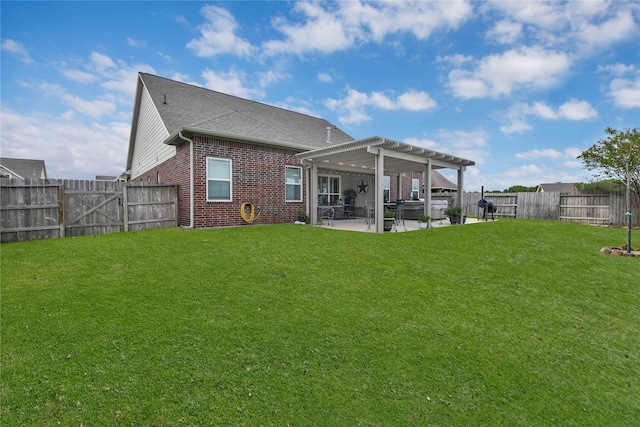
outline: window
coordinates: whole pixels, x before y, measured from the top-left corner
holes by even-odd
[[[302,168],[296,167],[287,166],[285,169],[286,181],[285,185],[286,201],[289,202],[298,202],[302,201]]]
[[[335,205],[339,203],[340,197],[340,177],[324,176],[318,176],[318,205],[322,206],[331,205]]]
[[[420,180],[418,179],[412,179],[412,187],[411,198],[414,200],[418,200],[419,198],[419,192]]]
[[[207,158],[207,201],[232,201],[232,188],[231,173],[232,163],[230,159],[211,158]]]
[[[390,176],[384,176],[383,179],[383,198],[384,202],[390,202]]]

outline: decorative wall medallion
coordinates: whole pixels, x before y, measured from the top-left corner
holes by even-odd
[[[359,194],[367,194],[369,185],[368,186],[368,182],[365,180],[363,179],[359,181],[357,185]]]

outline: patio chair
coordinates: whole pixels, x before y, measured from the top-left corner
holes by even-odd
[[[334,219],[335,211],[333,207],[329,206],[319,206],[318,209],[318,218],[320,219],[320,223],[324,222],[323,221],[323,220],[327,220],[328,225],[333,226],[334,226]]]
[[[405,231],[407,230],[406,227],[405,220],[404,215],[405,217],[405,202],[400,200],[399,199],[396,203],[395,216],[395,220],[394,224],[396,233],[398,231],[397,227],[400,222],[402,222]]]
[[[369,227],[370,229],[371,224],[375,223],[375,201],[365,201],[366,211],[366,215],[365,222]]]

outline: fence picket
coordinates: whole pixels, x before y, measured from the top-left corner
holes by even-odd
[[[154,184],[130,185],[129,183],[73,180],[32,180],[0,179],[0,242],[9,242],[117,232],[127,230],[173,226],[178,225],[178,215],[177,184]],[[147,207],[141,210],[129,221],[132,207],[127,205],[127,196],[133,195],[134,201],[137,193],[144,193]]]

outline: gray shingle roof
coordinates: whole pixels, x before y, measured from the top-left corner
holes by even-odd
[[[207,133],[219,133],[269,141],[300,145],[316,148],[326,146],[327,132],[326,128],[331,127],[331,142],[334,144],[352,141],[353,138],[324,119],[318,118],[277,107],[237,97],[141,72],[140,75],[170,135],[182,127],[201,130]]]
[[[432,169],[431,174],[431,189],[442,189],[457,190],[457,185],[455,184],[438,172]]]
[[[538,188],[538,192],[573,192],[577,191],[576,184],[574,183],[541,183]]]
[[[13,173],[19,175],[20,178],[25,179],[32,179],[34,178],[39,179],[43,177],[47,179],[45,164],[44,160],[25,159],[7,158],[0,158],[0,165],[7,169]]]

